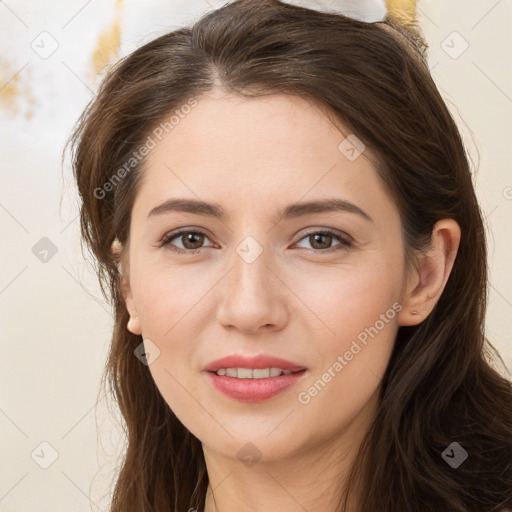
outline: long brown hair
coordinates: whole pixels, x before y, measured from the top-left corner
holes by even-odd
[[[73,171],[81,199],[81,236],[95,258],[102,291],[113,302],[115,318],[111,347],[102,382],[116,398],[126,425],[127,449],[116,481],[111,512],[162,512],[204,508],[208,479],[201,444],[175,416],[158,391],[148,369],[133,355],[142,338],[127,331],[128,314],[120,290],[120,274],[110,246],[116,238],[127,248],[131,210],[141,179],[140,162],[134,156],[163,121],[200,95],[216,87],[249,97],[275,93],[301,96],[321,106],[332,119],[351,129],[378,157],[375,167],[400,211],[408,260],[428,246],[434,223],[443,218],[455,218],[463,232],[456,261],[441,298],[429,316],[418,326],[400,328],[383,382],[379,412],[360,449],[344,498],[356,487],[361,490],[361,512],[434,511],[497,511],[512,504],[512,392],[510,383],[493,368],[484,329],[487,277],[484,225],[472,183],[471,170],[461,136],[429,72],[421,37],[388,18],[383,22],[365,23],[340,15],[318,12],[272,0],[237,0],[204,16],[190,28],[177,29],[146,44],[111,67],[97,95],[84,111],[71,137]],[[452,468],[440,454],[455,441],[470,455],[458,468]]]

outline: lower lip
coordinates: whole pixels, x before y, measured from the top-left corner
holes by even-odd
[[[229,397],[239,401],[248,402],[260,402],[272,398],[297,383],[304,375],[307,370],[302,370],[291,374],[259,379],[242,379],[224,376],[220,376],[213,372],[207,372],[208,377],[215,388]]]

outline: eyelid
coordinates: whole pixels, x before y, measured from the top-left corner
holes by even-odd
[[[327,234],[339,237],[343,239],[347,242],[355,243],[355,241],[350,235],[345,232],[340,231],[330,228],[315,227],[310,229],[308,228],[307,232],[302,234],[298,240],[299,241],[309,235],[316,234]]]

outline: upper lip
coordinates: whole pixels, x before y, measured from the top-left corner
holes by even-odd
[[[254,369],[277,368],[294,372],[306,369],[306,368],[295,363],[273,356],[263,354],[255,356],[230,355],[214,361],[205,366],[204,370],[206,371],[215,372],[221,368],[243,368]]]

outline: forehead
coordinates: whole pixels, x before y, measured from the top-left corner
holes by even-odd
[[[198,199],[232,203],[243,195],[245,205],[253,204],[261,209],[276,207],[276,202],[286,203],[330,197],[337,191],[361,202],[365,196],[375,203],[385,200],[384,188],[371,163],[373,156],[367,147],[356,159],[346,153],[348,129],[341,127],[343,132],[328,119],[316,105],[300,97],[287,95],[269,95],[250,98],[213,92],[197,98],[196,105],[183,114],[171,130],[163,135],[145,159],[143,167],[144,180],[139,194],[147,214],[155,204],[173,194]]]
[[[165,139],[168,148],[180,152],[190,152],[189,158],[209,152],[217,152],[211,156],[256,161],[264,155],[268,159],[268,150],[273,152],[273,161],[285,155],[287,150],[292,149],[293,153],[288,155],[287,160],[300,153],[301,157],[309,156],[315,159],[320,157],[317,150],[321,148],[331,154],[336,154],[338,149],[335,143],[343,134],[326,117],[315,104],[297,96],[279,94],[251,97],[224,94],[218,91],[213,91],[197,98],[197,105],[186,114],[182,116]]]

